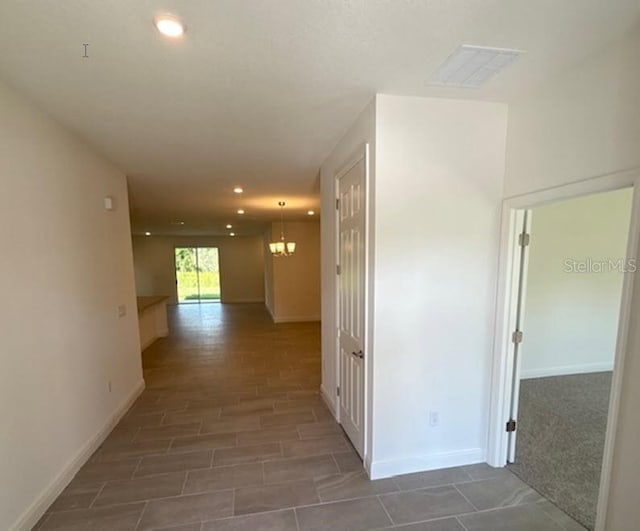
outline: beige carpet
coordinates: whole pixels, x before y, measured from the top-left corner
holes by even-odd
[[[568,514],[590,529],[594,528],[607,418],[607,412],[611,381],[611,372],[597,373],[529,379],[521,381],[518,423],[518,434],[515,463],[509,466],[510,470]]]

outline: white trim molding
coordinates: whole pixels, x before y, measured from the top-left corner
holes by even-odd
[[[607,362],[584,364],[576,365],[551,367],[540,369],[534,369],[520,372],[520,379],[530,379],[557,376],[583,374],[601,372],[613,371],[614,365],[613,361]]]
[[[485,451],[481,448],[471,448],[456,451],[428,454],[392,460],[372,462],[368,468],[369,474],[371,480],[393,477],[398,475],[474,464],[485,462]]]
[[[145,350],[155,342],[158,338],[159,337],[153,337],[148,339],[143,342],[141,342],[141,352]]]
[[[15,524],[11,527],[11,531],[28,531],[33,528],[51,505],[71,481],[80,469],[100,446],[125,414],[145,389],[145,383],[142,379],[132,391],[108,418],[95,435],[84,444],[76,454],[62,469],[58,474],[27,509]]]
[[[318,315],[310,316],[276,316],[272,315],[273,322],[277,324],[284,323],[309,322],[320,322],[322,318]]]
[[[273,311],[271,307],[265,302],[265,307],[270,316],[273,322],[274,321],[275,323],[275,316]]]

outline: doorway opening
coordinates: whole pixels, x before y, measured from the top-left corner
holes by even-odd
[[[175,263],[177,298],[178,303],[190,303],[219,302],[221,291],[219,267],[219,252],[217,247],[175,247]]]
[[[632,214],[633,188],[624,188],[511,210],[511,273],[506,292],[509,297],[507,362],[504,407],[506,414],[506,439],[502,461],[514,473],[587,529],[598,529],[601,485],[608,486],[607,455],[610,451],[617,405],[610,397],[615,396],[619,387],[625,323],[626,305],[636,264],[630,257],[636,256],[629,236]]]

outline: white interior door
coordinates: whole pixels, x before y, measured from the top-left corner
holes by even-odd
[[[338,177],[338,243],[339,265],[338,288],[338,328],[340,388],[340,422],[361,457],[364,451],[364,404],[365,346],[364,342],[365,314],[365,191],[366,161],[364,156]]]

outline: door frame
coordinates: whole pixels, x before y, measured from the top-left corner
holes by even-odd
[[[513,210],[513,232],[511,236],[511,244],[514,250],[510,283],[513,287],[510,303],[509,318],[509,331],[522,330],[525,316],[529,255],[529,246],[520,244],[520,234],[531,234],[533,211],[525,209]],[[522,357],[521,345],[510,340],[508,344],[508,374],[511,378],[510,392],[507,398],[509,402],[509,419],[518,422],[518,415],[520,380],[519,376]],[[515,455],[517,434],[517,430],[507,434],[507,462],[513,462]]]
[[[365,168],[364,183],[365,190],[364,265],[364,322],[363,339],[364,365],[363,369],[364,387],[363,436],[364,440],[363,451],[363,462],[368,473],[371,461],[370,450],[370,416],[371,406],[372,358],[373,352],[370,334],[370,303],[371,299],[370,278],[370,266],[371,262],[370,251],[370,223],[371,217],[370,202],[370,143],[365,143],[360,145],[339,169],[334,173],[334,202],[339,199],[339,180],[363,159]],[[335,376],[336,386],[341,382],[340,347],[339,340],[340,312],[340,301],[339,296],[340,284],[336,277],[334,297],[334,313],[335,317],[334,326],[334,350]],[[339,259],[340,227],[339,210],[334,207],[334,250],[337,267]],[[337,396],[335,412],[336,419],[340,424],[340,403]],[[333,273],[337,276],[337,271]]]
[[[514,321],[518,277],[514,270],[518,257],[517,240],[514,236],[517,212],[538,206],[588,195],[632,187],[633,194],[626,258],[635,259],[638,251],[638,236],[640,232],[640,170],[628,170],[508,198],[503,201],[502,210],[500,254],[499,258],[493,355],[493,371],[491,381],[490,417],[487,462],[493,467],[503,467],[506,463],[508,448],[508,435],[505,428],[509,415],[513,364],[510,338]],[[623,371],[627,348],[634,280],[634,275],[628,272],[624,275],[611,389],[596,521],[596,531],[604,530],[609,493],[615,436],[617,429]]]

